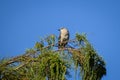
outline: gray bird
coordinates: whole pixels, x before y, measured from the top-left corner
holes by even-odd
[[[64,48],[67,44],[69,40],[69,33],[68,29],[64,28],[62,28],[58,30],[60,31],[60,32],[58,44],[58,45],[59,50],[60,48]]]

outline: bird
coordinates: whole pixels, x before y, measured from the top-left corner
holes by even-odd
[[[59,37],[58,40],[58,49],[64,48],[67,44],[69,40],[69,36],[70,37],[68,29],[63,27],[63,28],[58,29],[58,31],[60,31]]]

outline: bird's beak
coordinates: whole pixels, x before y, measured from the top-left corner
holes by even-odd
[[[57,30],[60,31],[60,29]]]

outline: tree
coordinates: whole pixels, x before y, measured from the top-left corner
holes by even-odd
[[[69,69],[71,69],[73,65],[74,66],[76,70],[80,69],[80,76],[79,74],[75,74],[82,77],[80,78],[83,80],[101,80],[101,79],[105,74],[106,76],[106,66],[104,60],[98,54],[94,49],[87,39],[85,34],[79,34],[77,33],[75,37],[75,39],[69,40],[68,44],[65,48],[59,49],[58,48],[58,39],[55,35],[51,35],[41,39],[40,41],[35,44],[34,48],[26,50],[26,52],[22,55],[18,56],[8,59],[4,59],[0,60],[0,79],[3,80],[67,80],[67,76],[68,78],[70,76],[70,72]]]

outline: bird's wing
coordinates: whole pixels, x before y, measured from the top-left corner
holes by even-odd
[[[60,33],[59,36],[58,41],[60,41],[61,37]]]

